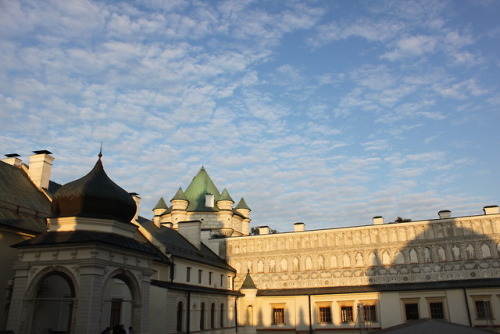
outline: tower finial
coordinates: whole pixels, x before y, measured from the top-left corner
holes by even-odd
[[[101,143],[100,150],[98,156],[100,160],[102,157],[102,140]]]

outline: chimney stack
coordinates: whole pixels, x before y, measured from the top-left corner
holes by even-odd
[[[199,250],[201,247],[201,221],[197,220],[192,221],[183,221],[178,223],[178,232]]]
[[[381,216],[376,216],[372,218],[372,221],[374,225],[377,225],[384,224],[384,218]]]
[[[36,154],[30,156],[28,175],[31,180],[39,189],[43,188],[48,189],[51,173],[51,169],[54,158],[49,154],[53,154],[46,150],[40,150],[32,152]]]
[[[450,218],[451,216],[451,211],[449,210],[442,210],[438,212],[439,218],[442,219]]]
[[[6,154],[4,155],[8,158],[4,158],[2,161],[6,163],[15,167],[19,167],[21,165],[22,161],[19,157],[20,155],[16,153],[12,153],[10,154]]]
[[[491,214],[499,214],[500,212],[499,206],[495,205],[490,205],[492,206],[486,206],[483,208],[484,214],[488,215]]]
[[[270,234],[270,230],[269,226],[259,226],[258,229],[259,231],[259,235],[265,235]]]
[[[300,232],[305,231],[305,224],[302,222],[298,222],[294,224],[294,232]]]

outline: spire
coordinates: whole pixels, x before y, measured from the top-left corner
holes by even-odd
[[[205,202],[207,193],[213,195],[215,202],[220,198],[220,194],[217,188],[206,171],[204,167],[202,167],[190,184],[184,193],[186,198],[189,202],[188,206],[187,211],[192,212],[209,212],[218,211],[218,208],[215,206],[211,207],[207,207]]]
[[[162,196],[156,205],[153,209],[153,210],[160,209],[166,209],[164,210],[168,209],[168,207],[163,198]]]
[[[181,187],[180,187],[174,196],[171,200],[171,201],[176,200],[183,200],[187,201],[189,199],[187,199],[185,194]]]
[[[225,187],[223,191],[221,194],[219,199],[217,200],[220,201],[230,201],[234,203],[234,201],[229,194],[229,193]]]
[[[235,208],[236,210],[241,209],[247,210],[251,211],[251,210],[246,203],[244,199],[245,198],[241,198],[241,199]]]
[[[245,279],[240,289],[257,289],[257,288],[253,280],[250,275],[250,274],[249,270],[246,275]]]

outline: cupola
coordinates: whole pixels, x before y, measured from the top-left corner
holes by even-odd
[[[94,167],[88,174],[77,180],[68,183],[61,187],[54,195],[51,208],[53,217],[81,217],[96,218],[113,219],[124,222],[130,222],[136,213],[136,204],[131,195],[111,180],[104,171],[103,165],[101,160],[102,154],[99,152],[99,158]]]

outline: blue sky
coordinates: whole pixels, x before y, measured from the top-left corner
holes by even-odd
[[[204,166],[221,192],[225,187],[237,202],[243,196],[252,210],[252,226],[268,225],[281,231],[290,231],[294,222],[305,222],[308,229],[371,224],[371,217],[380,215],[390,222],[399,216],[415,220],[436,218],[438,210],[450,209],[453,216],[481,214],[483,205],[500,204],[499,153],[500,89],[500,1],[174,1],[5,1],[0,1],[0,145],[2,154],[17,152],[27,162],[32,150],[48,149],[54,154],[53,179],[62,184],[83,176],[93,167],[102,140],[105,168],[111,178],[129,192],[138,192],[142,198],[141,215],[152,218],[151,210],[162,195],[168,202],[180,186],[185,190],[193,176]]]

